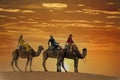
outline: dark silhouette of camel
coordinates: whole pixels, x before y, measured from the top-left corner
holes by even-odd
[[[62,66],[66,73],[67,71],[64,66],[64,62],[58,62],[60,61],[60,57],[59,57],[61,54],[62,48],[60,46],[54,51],[56,52],[51,51],[48,49],[46,49],[43,53],[43,64],[42,64],[45,71],[49,71],[46,69],[46,62],[48,58],[56,58],[57,60],[57,65],[56,63],[57,67],[57,71],[59,72],[60,70],[58,69],[62,67],[58,64],[62,64]]]
[[[86,57],[87,53],[87,49],[85,48],[81,49],[83,50],[82,54],[80,53],[76,45],[75,44],[73,48],[75,49],[72,51],[72,54],[68,49],[68,48],[63,49],[61,48],[56,51],[56,53],[51,53],[48,49],[43,52],[43,66],[45,71],[47,71],[45,64],[48,57],[53,58],[57,58],[57,71],[60,72],[61,72],[61,65],[65,71],[66,73],[67,71],[64,66],[64,58],[73,59],[74,61],[74,72],[78,72],[78,63],[79,59],[84,59]]]
[[[21,70],[18,66],[18,60],[19,56],[21,58],[26,58],[27,59],[26,68],[25,66],[25,71],[27,71],[27,67],[30,61],[30,66],[29,64],[30,68],[30,71],[32,71],[31,67],[32,65],[32,61],[34,57],[38,57],[43,49],[44,49],[43,46],[39,46],[38,49],[38,50],[36,53],[35,50],[32,49],[31,52],[27,52],[26,50],[19,49],[15,49],[12,53],[12,59],[11,66],[13,70],[14,71],[15,71],[14,67],[14,63],[15,65],[20,72]]]
[[[64,62],[64,58],[66,58],[74,60],[74,72],[78,72],[78,65],[79,59],[84,59],[86,57],[87,53],[87,49],[85,48],[81,49],[83,50],[81,54],[80,51],[77,49],[75,50],[71,53],[65,49],[63,49],[62,54],[60,56],[60,61],[59,60],[60,64],[59,62],[59,66],[61,66],[60,62],[61,64],[61,62]],[[61,71],[60,67],[59,69]]]

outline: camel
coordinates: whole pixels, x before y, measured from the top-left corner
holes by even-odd
[[[78,72],[78,63],[79,59],[84,59],[86,57],[87,53],[87,49],[85,48],[81,49],[83,50],[82,54],[80,53],[76,45],[74,45],[74,47],[72,48],[74,48],[72,53],[71,54],[68,48],[63,49],[60,47],[61,48],[57,50],[56,53],[51,53],[48,49],[43,52],[43,67],[45,71],[49,71],[45,68],[47,67],[45,65],[47,58],[57,58],[57,71],[60,72],[61,72],[61,64],[62,66],[66,73],[67,71],[64,66],[64,58],[73,59],[74,61],[74,72]]]
[[[85,48],[82,49],[82,53],[80,53],[80,52],[75,44],[72,46],[72,53],[71,50],[68,48],[70,48],[69,45],[65,45],[65,48],[59,51],[58,59],[57,64],[57,71],[60,72],[61,72],[61,65],[64,67],[64,58],[70,59],[74,60],[74,72],[78,72],[78,63],[79,59],[84,59],[86,57],[87,53],[87,49]],[[66,69],[64,69],[64,70],[65,70]],[[66,70],[66,72],[67,72],[67,71]]]
[[[27,50],[19,49],[15,49],[12,53],[12,59],[11,66],[14,72],[15,72],[14,65],[14,63],[16,67],[20,72],[21,70],[18,66],[18,58],[21,57],[19,58],[23,58],[27,59],[25,70],[26,71],[27,71],[27,67],[30,61],[30,66],[29,64],[30,68],[30,71],[32,71],[31,67],[32,65],[32,61],[34,57],[38,57],[43,49],[44,49],[43,46],[40,45],[38,48],[38,50],[36,53],[35,50],[32,49],[30,52],[25,51]]]
[[[74,72],[78,72],[78,63],[79,59],[84,59],[86,57],[87,53],[87,49],[85,48],[82,49],[82,55],[78,49],[74,50],[71,54],[67,49],[63,49],[61,54],[60,57],[59,55],[60,59],[59,63],[60,62],[59,64],[58,66],[62,66],[61,65],[60,63],[63,62],[64,62],[64,58],[70,59],[74,60]],[[61,71],[60,67],[59,70]]]
[[[64,62],[59,62],[60,61],[60,57],[59,57],[61,54],[62,48],[59,46],[55,51],[55,52],[49,50],[49,48],[44,51],[43,54],[43,64],[42,64],[45,71],[49,71],[46,69],[46,62],[48,58],[56,58],[57,60],[57,72],[58,72],[62,71],[59,69],[61,68],[60,64],[62,63],[62,66],[66,73],[67,71],[64,66]]]

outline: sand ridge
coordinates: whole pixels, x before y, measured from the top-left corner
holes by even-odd
[[[90,74],[84,73],[79,73],[67,72],[69,73],[61,72],[45,72],[36,71],[32,72],[0,72],[0,80],[120,80],[120,79],[119,79],[115,77],[111,77],[103,75]]]

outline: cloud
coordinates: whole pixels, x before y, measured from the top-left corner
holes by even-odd
[[[21,8],[34,9],[38,9],[42,8],[42,6],[39,2],[39,4],[30,4],[21,6]]]
[[[78,28],[76,27],[82,28],[86,28],[97,27],[95,26],[90,24],[80,23],[47,23],[45,24],[36,24],[33,26],[38,27],[54,27],[52,28],[57,27],[61,27],[61,28],[63,27],[68,28],[66,27],[71,27],[71,28],[75,27]]]
[[[113,26],[114,22],[106,22],[106,24],[112,24]]]
[[[112,28],[114,26],[112,25],[105,25],[104,27],[108,28]]]
[[[81,23],[90,24],[95,24],[93,23],[98,24],[102,24],[100,23],[105,24],[109,23],[111,22],[106,22],[99,20],[95,19],[97,20],[88,21],[90,20],[60,20],[54,19],[49,21],[53,22],[57,23],[55,22],[59,23],[57,22],[62,23],[66,23],[64,24],[69,23],[76,23],[83,24]],[[111,24],[113,24],[112,22]]]
[[[19,12],[21,10],[19,9],[6,9],[0,8],[0,11],[11,12]]]
[[[90,23],[90,21],[84,20],[56,20],[54,19],[50,21],[55,22],[66,23]]]
[[[4,15],[0,15],[0,17],[6,18],[8,16]]]
[[[23,10],[20,12],[29,13],[33,13],[33,10]]]
[[[118,11],[109,11],[105,10],[93,9],[83,9],[83,13],[94,14],[100,14],[101,13],[114,15],[120,15],[120,12]]]
[[[68,10],[64,12],[69,13],[81,13],[83,11],[79,10],[69,10],[68,12]]]
[[[103,23],[103,21],[95,20],[92,22],[97,23]]]
[[[104,13],[111,14],[120,15],[120,12],[118,11],[101,11]]]
[[[16,33],[18,31],[12,30],[7,30],[8,33]]]
[[[110,5],[114,5],[116,3],[112,2],[110,2],[106,4]]]
[[[7,8],[9,9],[0,8],[0,11],[6,12],[10,12],[14,13],[17,12],[29,13],[33,13],[35,11],[31,10],[25,10],[17,9]],[[6,17],[4,16],[3,16],[1,17]]]
[[[36,20],[29,17],[27,20],[23,15],[23,17],[20,18],[24,18],[22,20],[18,21],[18,23],[23,24],[36,24],[40,22]],[[24,20],[25,18],[26,20]]]
[[[98,10],[86,9],[83,9],[82,12],[88,14],[97,15],[101,12]]]
[[[18,19],[15,17],[11,17],[4,15],[0,15],[1,18],[5,18],[12,19]]]
[[[119,19],[120,17],[120,16],[108,16],[105,18],[116,19],[114,18]]]
[[[83,4],[78,4],[78,6],[82,7],[86,5]]]
[[[47,8],[58,9],[66,8],[68,5],[63,3],[42,3],[42,6]]]

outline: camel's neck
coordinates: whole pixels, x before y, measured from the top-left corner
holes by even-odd
[[[86,57],[87,53],[88,52],[83,50],[82,55],[80,52],[79,58],[81,58],[82,59]]]
[[[39,56],[42,50],[38,48],[38,50],[35,54],[36,57]]]

